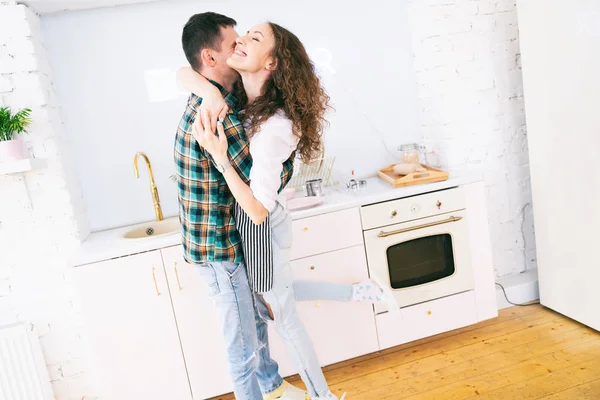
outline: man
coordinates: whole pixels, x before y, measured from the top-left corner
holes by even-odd
[[[199,147],[192,134],[192,128],[203,100],[192,94],[179,124],[174,153],[178,179],[180,218],[185,259],[188,263],[198,265],[198,270],[206,282],[219,314],[224,338],[227,349],[229,366],[235,395],[238,400],[283,399],[305,399],[305,393],[283,381],[278,372],[278,365],[269,355],[267,328],[266,323],[258,316],[268,314],[265,304],[259,296],[255,296],[250,286],[244,261],[241,238],[235,227],[234,200],[221,174],[228,168],[235,168],[247,182],[252,164],[249,152],[248,140],[241,123],[234,112],[227,114],[223,121],[228,143],[228,153],[230,161],[227,165],[216,165],[208,154]],[[204,13],[192,16],[183,29],[182,44],[186,57],[193,69],[207,78],[220,89],[230,109],[236,110],[238,101],[231,93],[239,75],[226,65],[226,60],[234,50],[238,35],[234,29],[236,21],[228,17],[214,13]],[[291,159],[284,164],[283,184],[290,179],[293,164]]]

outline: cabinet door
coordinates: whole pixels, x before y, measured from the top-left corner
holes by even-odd
[[[74,276],[87,332],[86,337],[103,398],[114,400],[129,400],[133,399],[160,400],[166,399],[189,400],[191,396],[161,256],[159,250],[133,256],[120,258],[74,268]]]
[[[297,309],[311,338],[321,365],[328,365],[364,355],[379,350],[373,305],[364,303],[328,301],[297,302]],[[362,245],[293,261],[291,264],[295,280],[313,280],[346,283],[355,283],[369,278],[364,247]],[[280,365],[280,371],[282,375],[287,376],[297,372],[291,363],[284,344],[271,325],[269,333],[273,357]]]
[[[183,250],[181,246],[176,246],[161,250],[167,275],[181,342],[194,399],[198,400],[216,396],[233,390],[227,366],[226,349],[223,341],[217,313],[212,302],[208,295],[207,287],[198,273],[197,269],[202,267],[187,264],[183,258]]]

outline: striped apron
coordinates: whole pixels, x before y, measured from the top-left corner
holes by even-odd
[[[273,260],[272,241],[270,225],[271,214],[261,225],[256,225],[237,202],[235,204],[235,211],[236,227],[241,237],[244,256],[250,288],[257,293],[262,293],[270,291],[273,285]]]

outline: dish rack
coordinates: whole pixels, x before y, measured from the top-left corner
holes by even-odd
[[[322,179],[322,185],[325,187],[334,184],[334,183],[331,177],[334,164],[335,164],[335,157],[325,157],[316,159],[307,164],[302,162],[298,159],[296,161],[294,165],[294,173],[292,178],[286,187],[295,189],[303,187],[308,180],[318,179]]]

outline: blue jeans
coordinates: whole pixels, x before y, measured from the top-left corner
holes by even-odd
[[[230,374],[233,382],[234,393],[237,400],[262,400],[262,394],[270,393],[276,389],[283,383],[283,379],[278,372],[278,365],[269,355],[267,323],[259,316],[268,312],[264,303],[260,297],[253,294],[249,286],[245,265],[226,262],[204,263],[198,270],[209,287],[209,294],[214,301],[218,313],[224,340],[227,349]]]
[[[278,364],[270,357],[267,325],[265,321],[271,321],[269,313],[261,297],[252,293],[248,283],[245,265],[225,262],[203,264],[198,270],[207,285],[217,310],[228,355],[228,362],[236,400],[261,400],[263,393],[267,394],[278,388],[284,382],[278,371]],[[350,301],[352,296],[352,285],[317,281],[293,281],[293,292],[297,301],[325,300],[342,301]]]
[[[253,293],[249,285],[245,265],[227,262],[204,263],[198,269],[209,289],[209,294],[214,301],[218,314],[228,355],[228,363],[236,400],[262,400],[262,395],[272,392],[282,384],[283,380],[278,371],[278,365],[270,356],[266,321],[272,321],[262,297]],[[291,245],[291,220],[281,205],[272,216],[274,267],[274,288],[263,296],[269,302],[274,312],[276,329],[288,347],[311,396],[316,400],[329,391],[312,345],[295,309],[294,300],[301,301],[321,300],[350,301],[352,297],[353,285],[315,281],[294,281],[289,266],[289,249]]]
[[[272,232],[274,265],[272,290],[263,294],[265,300],[270,306],[273,312],[273,320],[276,330],[285,343],[289,353],[312,399],[338,399],[330,391],[325,379],[311,340],[300,318],[296,308],[294,291],[298,285],[294,283],[290,263],[290,253],[292,242],[292,224],[290,216],[279,203],[276,208],[271,214],[271,226]],[[304,282],[297,288],[301,291],[300,296],[303,300],[307,300],[306,296],[310,295],[312,285],[316,289],[328,286],[334,289],[333,294],[326,297],[346,301],[350,300],[352,295],[352,285],[336,285],[321,283]],[[268,318],[264,314],[262,318]]]

